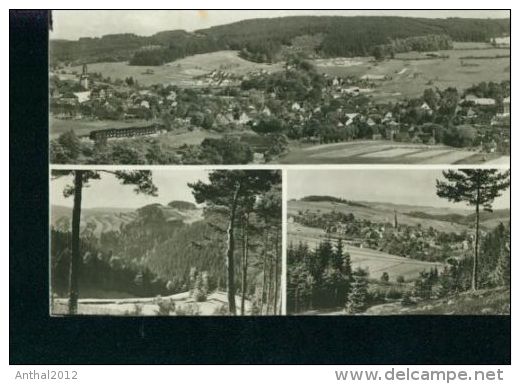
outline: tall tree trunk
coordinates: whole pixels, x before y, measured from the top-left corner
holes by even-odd
[[[76,170],[74,173],[74,198],[72,216],[72,248],[69,275],[69,314],[73,315],[77,313],[78,305],[78,298],[79,294],[78,290],[79,286],[79,271],[81,259],[80,258],[80,230],[81,208],[83,177],[83,170]]]
[[[282,310],[283,296],[283,292],[281,288],[279,291],[279,300],[278,315],[280,315],[281,316],[283,311]],[[281,283],[281,280],[280,281]]]
[[[264,306],[266,302],[266,298],[265,289],[267,282],[267,255],[268,251],[267,250],[269,237],[268,234],[268,230],[266,227],[265,232],[264,250],[263,259],[263,274],[262,289],[261,304],[260,313],[264,314],[263,313]]]
[[[245,316],[245,301],[247,289],[247,279],[248,257],[248,233],[249,215],[250,214],[246,213],[243,222],[243,233],[242,244],[243,248],[242,267],[242,288],[241,307],[241,314]]]
[[[269,259],[269,268],[268,277],[269,281],[268,282],[267,301],[266,314],[269,314],[270,305],[271,305],[272,290],[273,286],[272,282],[273,264],[273,259],[271,256]]]
[[[229,224],[227,232],[227,278],[228,300],[228,305],[229,311],[231,315],[236,315],[235,291],[234,270],[234,253],[235,245],[234,232],[234,228],[237,205],[238,197],[240,189],[240,184],[237,184],[232,200],[230,215],[229,220]]]
[[[275,279],[274,286],[274,299],[273,310],[273,314],[276,314],[277,311],[278,297],[279,284],[278,279],[278,270],[279,264],[278,266],[279,250],[279,232],[277,231],[275,243],[275,257],[274,278]]]
[[[475,250],[473,262],[473,268],[471,288],[474,291],[478,289],[478,276],[477,278],[478,270],[478,259],[479,243],[479,239],[480,211],[479,213],[480,207],[480,184],[477,187],[477,192],[476,215],[476,220],[475,243]]]
[[[295,288],[295,296],[293,308],[294,309],[294,313],[297,314],[299,309],[299,284],[298,282]]]

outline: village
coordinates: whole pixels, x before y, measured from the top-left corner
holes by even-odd
[[[509,155],[510,137],[510,82],[478,84],[467,90],[425,88],[424,96],[384,103],[375,101],[372,95],[384,77],[341,77],[318,73],[314,67],[306,61],[296,59],[280,72],[270,72],[263,69],[242,75],[216,70],[193,78],[193,87],[183,87],[162,84],[144,86],[132,77],[121,79],[104,78],[100,73],[89,73],[87,64],[83,65],[81,73],[76,73],[57,67],[50,72],[50,104],[51,120],[57,126],[67,126],[55,134],[51,123],[51,139],[57,139],[59,135],[71,131],[88,146],[95,142],[111,139],[144,136],[168,136],[174,145],[167,149],[177,155],[172,162],[185,163],[205,161],[193,158],[192,152],[199,150],[205,139],[216,139],[222,142],[235,140],[248,155],[236,162],[273,162],[291,151],[291,145],[304,146],[364,140],[434,146],[438,144],[460,148],[469,148],[481,153]],[[187,133],[189,137],[196,135],[199,139],[182,142],[178,133]],[[84,126],[90,127],[84,130],[77,128]]]
[[[338,211],[324,212],[315,212],[306,210],[288,218],[288,222],[292,225],[294,223],[309,227],[319,228],[325,231],[326,236],[332,239],[342,239],[346,245],[362,249],[367,248],[417,260],[436,262],[443,262],[448,258],[461,258],[471,251],[474,243],[474,236],[465,230],[460,232],[445,232],[433,227],[427,227],[420,224],[412,225],[399,222],[397,210],[393,212],[393,221],[387,220],[380,222],[357,218],[352,213],[346,214]]]

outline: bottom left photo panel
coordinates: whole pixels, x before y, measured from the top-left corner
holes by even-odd
[[[285,314],[282,281],[282,176],[280,170],[227,170],[193,169],[143,170],[53,169],[50,181],[50,314],[55,316],[72,315],[158,316],[221,316],[280,315]]]

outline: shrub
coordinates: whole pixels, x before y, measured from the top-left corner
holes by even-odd
[[[227,305],[223,304],[219,304],[215,309],[214,308],[213,315],[218,316],[224,316],[229,315],[229,313]]]
[[[158,316],[169,316],[172,312],[176,312],[176,307],[175,302],[171,299],[162,299],[159,295],[157,299],[156,298],[156,303],[159,309],[155,311]]]
[[[174,310],[176,315],[179,316],[195,316],[200,314],[199,308],[197,304],[195,303],[188,303],[181,306],[176,307]]]
[[[404,306],[412,306],[416,304],[417,303],[413,300],[412,295],[410,291],[406,291],[403,295],[403,296],[401,300],[401,305]]]
[[[403,292],[400,290],[394,287],[392,287],[387,290],[385,297],[390,300],[397,300],[402,298],[403,296]]]
[[[207,296],[209,289],[209,277],[207,271],[199,272],[194,267],[190,272],[190,296],[194,298],[194,300],[198,302],[202,302],[206,301]]]
[[[125,314],[125,315],[130,316],[142,316],[143,304],[139,303],[135,303],[133,309],[134,310],[128,311]]]

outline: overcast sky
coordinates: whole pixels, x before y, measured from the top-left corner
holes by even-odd
[[[276,11],[231,11],[223,10],[201,11],[123,11],[119,10],[111,11],[53,11],[53,30],[50,38],[57,39],[69,39],[73,40],[83,37],[99,37],[106,34],[123,33],[132,33],[144,36],[148,36],[160,31],[180,29],[190,31],[233,22],[245,19],[276,17],[295,15],[328,15],[345,16],[368,15],[383,15],[417,17],[437,18],[456,17],[487,18],[509,18],[509,11],[483,10],[451,10],[447,11],[437,10],[402,10],[380,11],[375,10],[327,11],[298,11],[294,10]]]
[[[302,197],[310,195],[329,195],[355,201],[366,201],[437,207],[468,208],[464,203],[454,204],[437,196],[435,187],[436,179],[442,179],[442,171],[434,170],[394,170],[390,169],[378,170],[365,170],[308,170],[288,171],[288,189],[287,194],[289,199]],[[498,209],[510,207],[510,190],[508,189],[502,196],[496,199],[493,208]]]
[[[87,208],[103,207],[126,208],[138,208],[148,204],[157,203],[166,204],[173,200],[181,200],[195,203],[191,190],[186,183],[200,180],[206,182],[208,179],[208,172],[199,170],[173,170],[171,171],[152,171],[153,182],[158,187],[158,196],[156,197],[140,194],[136,194],[132,185],[121,185],[119,180],[109,174],[101,173],[101,180],[94,180],[89,183],[89,187],[83,189],[82,203],[82,207]],[[73,205],[73,196],[66,198],[63,195],[63,190],[66,185],[72,184],[72,177],[61,177],[51,182],[50,201],[52,205],[60,205],[70,207]]]

